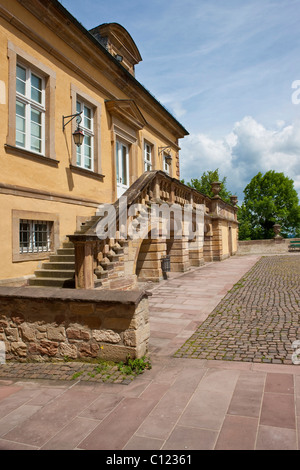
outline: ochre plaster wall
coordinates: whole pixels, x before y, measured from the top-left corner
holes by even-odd
[[[112,98],[121,100],[132,99],[123,87],[119,87],[101,68],[95,65],[94,55],[97,51],[97,46],[91,46],[91,57],[84,57],[75,50],[72,43],[68,44],[16,1],[2,0],[0,10],[0,117],[1,121],[0,134],[0,166],[1,170],[0,205],[1,228],[0,235],[0,279],[13,278],[32,274],[38,263],[29,261],[16,263],[12,263],[12,210],[24,210],[57,214],[59,218],[59,237],[60,241],[76,230],[76,217],[92,216],[98,203],[105,202],[115,202],[116,194],[114,143],[116,139],[112,126],[113,120],[106,108],[105,101]],[[53,128],[50,137],[53,150],[52,160],[34,156],[29,152],[21,152],[15,149],[8,137],[11,133],[11,123],[15,119],[14,108],[11,104],[10,90],[15,77],[11,75],[10,54],[23,58],[39,70],[39,67],[51,71],[51,91]],[[99,120],[98,125],[99,153],[101,164],[98,174],[76,171],[70,167],[75,147],[72,138],[75,122],[62,129],[62,117],[72,113],[72,89],[76,89],[83,95],[98,103]],[[153,169],[162,169],[162,158],[158,148],[172,145],[171,153],[173,160],[170,170],[171,176],[178,177],[177,155],[178,151],[178,137],[173,133],[147,109],[139,107],[147,124],[141,129],[132,131],[136,138],[130,145],[130,184],[144,172],[144,160],[143,149],[145,140],[153,145]],[[44,197],[22,197],[23,189],[39,191]],[[71,198],[73,202],[83,200],[82,204],[59,202],[59,195]],[[69,28],[69,24],[61,24],[61,32]],[[12,194],[12,186],[22,190]],[[78,36],[78,42],[85,40]],[[92,201],[88,205],[83,201]],[[138,88],[136,94],[138,103]]]

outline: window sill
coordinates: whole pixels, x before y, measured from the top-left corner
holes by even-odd
[[[59,161],[55,159],[46,156],[40,155],[30,151],[14,146],[6,144],[5,143],[5,148],[6,152],[14,155],[26,158],[30,160],[37,161],[45,164],[57,166],[59,163]]]
[[[90,170],[79,167],[74,165],[70,165],[71,172],[72,171],[78,173],[84,176],[86,176],[97,179],[101,181],[103,181],[103,180],[105,176],[103,175]]]

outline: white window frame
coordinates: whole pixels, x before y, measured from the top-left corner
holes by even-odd
[[[153,148],[153,146],[147,142],[144,142],[144,171],[151,171],[152,169]]]
[[[117,191],[117,196],[118,198],[129,188],[130,184],[130,174],[129,169],[130,161],[129,163],[130,155],[130,149],[128,143],[121,139],[117,138],[116,143],[116,169]],[[124,156],[125,158],[125,163],[126,165],[124,169]]]
[[[15,113],[16,125],[16,147],[24,149],[40,155],[45,155],[45,116],[46,112],[45,101],[45,78],[30,67],[19,61],[18,61],[16,66],[22,68],[25,72],[24,89],[24,93],[19,92],[16,85],[16,109]],[[41,129],[40,142],[41,140],[40,151],[33,148],[31,143],[32,133],[32,124],[31,116],[32,110],[40,113],[41,119],[40,125]],[[41,80],[41,100],[39,102],[32,98],[31,94],[32,84],[32,75],[36,76],[37,78]],[[24,145],[19,144],[17,141],[17,118],[20,117],[25,120],[24,131]],[[17,116],[17,104],[18,102],[24,105],[25,109],[24,116]],[[16,81],[20,79],[16,77]]]
[[[94,144],[95,146],[94,139],[94,111],[93,107],[82,100],[78,97],[76,100],[76,112],[82,112],[82,120],[79,125],[85,136],[82,146],[77,147],[76,152],[76,164],[78,167],[94,172]],[[89,137],[91,142],[90,149],[90,157],[89,155],[90,163],[90,167],[85,164],[85,150],[87,147],[87,143],[86,137]],[[91,124],[90,127],[86,126],[86,119],[90,119]],[[90,118],[85,115],[85,109],[90,111]]]
[[[170,165],[167,164],[166,159],[168,156],[169,158],[169,154],[168,154],[164,152],[163,155],[163,171],[168,174],[170,174]]]

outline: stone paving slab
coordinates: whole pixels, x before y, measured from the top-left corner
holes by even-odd
[[[2,376],[4,368],[0,364],[0,450],[105,450],[106,454],[99,454],[100,461],[103,455],[113,456],[114,452],[126,450],[126,455],[145,455],[138,452],[145,450],[156,456],[158,450],[169,453],[175,451],[187,455],[192,451],[228,449],[239,450],[298,450],[300,446],[300,365],[285,363],[204,359],[193,357],[175,357],[177,352],[187,343],[195,331],[205,324],[220,306],[225,293],[256,267],[260,258],[255,256],[242,256],[207,265],[164,282],[153,290],[150,307],[150,322],[156,327],[151,334],[150,346],[152,369],[125,383],[90,379],[88,371],[70,381],[70,374],[81,371],[76,364],[68,365],[68,380],[54,379],[54,370],[50,371],[50,365],[43,370],[45,379],[25,377],[25,364],[21,376]],[[286,291],[292,295],[281,295],[281,299],[294,298],[295,285],[285,280]],[[268,298],[272,305],[278,303],[283,307],[283,300],[273,299],[270,293]],[[272,290],[278,292],[279,280],[274,275]],[[265,282],[263,269],[260,273],[261,284]],[[60,371],[66,365],[51,365]],[[240,288],[229,293],[241,293]],[[271,260],[269,265],[270,271],[274,265]],[[225,308],[223,317],[227,320],[227,314]],[[293,255],[295,263],[300,259]],[[281,273],[286,273],[286,264]]]

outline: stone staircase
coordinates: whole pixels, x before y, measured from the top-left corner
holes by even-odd
[[[209,198],[160,171],[156,170],[143,173],[128,189],[124,194],[126,198],[126,207],[117,200],[114,204],[114,211],[102,221],[105,226],[98,225],[101,220],[101,214],[95,214],[85,221],[78,230],[68,236],[68,241],[50,257],[49,261],[43,263],[42,268],[35,272],[35,277],[29,281],[31,286],[74,287],[81,289],[90,289],[129,290],[137,287],[138,276],[141,281],[149,280],[159,282],[162,277],[161,261],[166,254],[170,255],[171,272],[185,272],[191,266],[198,266],[205,261],[220,260],[228,253],[223,253],[222,234],[224,219],[230,228],[237,225],[237,208],[222,201],[217,195],[213,198]],[[160,243],[155,234],[160,232],[162,224],[156,208],[165,204],[170,208],[174,203],[182,211],[187,206],[192,210],[193,224],[197,218],[197,209],[201,207],[203,218],[199,240],[204,234],[204,248],[197,238],[191,242],[185,238],[177,241],[173,233],[168,243]],[[126,241],[120,238],[124,230],[128,230],[128,236]],[[112,236],[102,240],[98,233],[98,229],[103,230],[105,237]],[[105,229],[114,226],[115,234]],[[146,243],[150,234],[150,243]]]
[[[58,249],[54,255],[50,255],[50,260],[42,264],[42,268],[35,271],[35,277],[29,280],[29,286],[44,287],[75,288],[75,257],[73,244],[70,242],[64,242],[61,248]]]
[[[131,290],[135,285],[137,280],[135,276],[125,274],[125,259],[128,242],[124,240],[119,240],[111,239],[104,247],[103,252],[100,257],[98,265],[95,271],[95,288],[99,289],[122,290]],[[62,247],[57,250],[55,254],[51,255],[49,261],[43,263],[41,268],[35,271],[35,277],[29,280],[29,286],[36,287],[71,288],[75,288],[75,254],[74,245],[69,241],[63,243]],[[88,220],[81,224],[81,228],[74,233],[81,233],[94,224],[98,217],[94,216]]]

